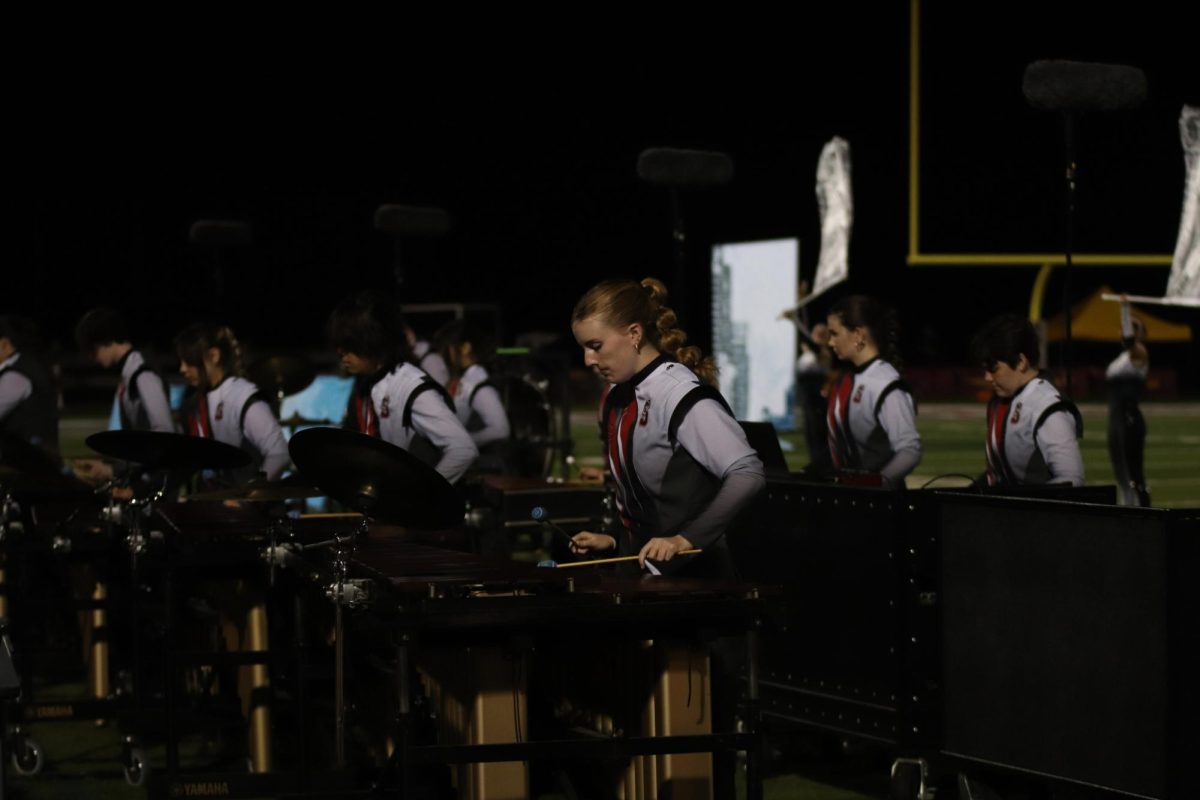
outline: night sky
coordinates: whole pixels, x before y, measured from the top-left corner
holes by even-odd
[[[689,30],[668,53],[651,58],[613,41],[506,60],[500,47],[472,53],[471,69],[453,69],[453,53],[424,63],[418,58],[351,66],[314,49],[309,62],[236,66],[220,60],[150,78],[151,63],[116,78],[102,68],[21,90],[17,103],[17,143],[10,152],[12,227],[2,311],[32,314],[50,339],[69,349],[72,324],[88,307],[106,302],[131,312],[141,339],[165,352],[176,329],[194,318],[221,317],[260,350],[320,347],[324,319],[339,297],[356,288],[392,285],[393,242],[371,228],[373,211],[381,202],[443,207],[454,221],[450,237],[403,245],[404,302],[498,302],[508,335],[538,328],[568,335],[567,318],[577,295],[602,277],[672,276],[670,208],[666,191],[639,183],[634,166],[641,149],[662,146],[721,150],[733,158],[736,175],[729,187],[684,194],[691,252],[686,326],[706,341],[708,246],[714,242],[800,236],[802,274],[811,277],[820,243],[813,174],[822,143],[835,134],[850,140],[856,208],[849,291],[880,294],[899,306],[911,363],[959,363],[972,328],[993,312],[1027,310],[1034,268],[907,268],[909,4],[897,2],[794,9],[804,24],[761,18],[753,28]],[[1061,129],[1056,115],[1028,109],[1021,94],[1022,70],[1033,59],[1054,58],[1134,64],[1146,69],[1151,98],[1137,112],[1088,116],[1079,125],[1080,177],[1077,242],[1079,251],[1171,253],[1178,225],[1184,172],[1176,123],[1182,103],[1200,103],[1192,26],[1173,14],[1093,20],[1095,5],[1002,4],[981,24],[955,5],[926,3],[923,22],[922,250],[929,252],[1059,252],[1063,241]],[[254,227],[254,245],[223,255],[227,293],[215,297],[212,254],[186,242],[194,219],[244,219]],[[1102,281],[1133,293],[1162,294],[1166,268],[1079,270],[1075,279],[1077,298]],[[1170,354],[1190,373],[1196,372],[1193,348]],[[1047,314],[1060,310],[1061,282],[1052,283]]]

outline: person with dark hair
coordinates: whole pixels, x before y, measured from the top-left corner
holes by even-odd
[[[267,397],[261,393],[256,385],[242,376],[241,348],[232,330],[228,327],[199,322],[186,328],[175,338],[175,348],[180,361],[180,372],[193,390],[185,399],[183,411],[184,432],[189,435],[212,439],[248,450],[253,459],[252,468],[270,481],[279,479],[290,463],[286,440]]]
[[[451,483],[458,481],[478,456],[478,450],[453,410],[453,403],[444,388],[423,371],[411,363],[400,312],[394,300],[378,291],[368,290],[351,295],[335,308],[328,323],[329,337],[341,360],[342,368],[355,379],[344,424],[346,428],[377,437],[406,450],[432,466]]]
[[[412,363],[423,370],[442,386],[448,388],[451,376],[449,367],[443,354],[427,340],[420,338],[411,326],[404,324],[405,339],[411,354]]]
[[[21,317],[2,315],[0,319],[0,433],[11,435],[41,448],[57,461],[59,457],[58,416],[57,394],[50,373],[36,356],[37,335],[33,322]]]
[[[133,347],[127,324],[122,315],[112,308],[100,307],[88,311],[76,325],[75,336],[80,352],[91,361],[106,369],[116,368],[119,374],[115,400],[122,429],[167,432],[175,430],[164,380],[146,361],[140,351]],[[95,485],[114,478],[113,465],[100,459],[87,458],[74,460],[73,469],[77,477]]]
[[[916,405],[909,389],[900,376],[899,325],[894,311],[873,298],[855,294],[837,302],[827,314],[828,344],[835,356],[850,365],[828,394],[826,416],[829,448],[835,469],[848,481],[855,472],[878,477],[886,488],[903,489],[905,477],[920,463],[922,455],[921,439],[916,424]]]
[[[1106,368],[1109,399],[1107,444],[1117,484],[1120,504],[1131,506],[1150,506],[1150,500],[1144,472],[1144,449],[1146,434],[1146,424],[1139,405],[1140,398],[1149,370],[1149,355],[1145,344],[1146,334],[1144,322],[1132,316],[1128,300],[1122,295],[1120,307],[1121,330],[1123,350]]]
[[[646,560],[669,562],[681,551],[697,548],[705,551],[683,567],[683,572],[727,576],[734,573],[724,536],[726,526],[765,485],[764,466],[714,385],[717,370],[711,357],[703,359],[698,347],[685,347],[686,333],[678,327],[675,313],[666,305],[666,287],[653,277],[641,281],[606,281],[590,289],[578,302],[571,317],[574,336],[584,352],[584,363],[608,383],[601,405],[599,426],[608,466],[616,484],[618,507],[625,530],[617,536],[585,531],[573,536],[573,550],[578,553],[616,549],[622,554],[637,554],[643,566]]]
[[[442,328],[435,337],[438,349],[450,366],[452,376],[446,388],[453,399],[458,417],[470,434],[481,454],[475,468],[487,471],[503,471],[510,430],[509,420],[499,391],[490,381],[487,366],[495,352],[493,336],[479,326],[470,324],[463,320],[455,320]]]
[[[986,481],[990,486],[1012,486],[1060,483],[1083,485],[1084,469],[1078,440],[1082,435],[1082,419],[1076,406],[1062,395],[1036,367],[1039,349],[1038,335],[1029,321],[1012,313],[993,318],[976,335],[971,344],[972,357],[983,367],[985,378],[995,391],[987,406]]]

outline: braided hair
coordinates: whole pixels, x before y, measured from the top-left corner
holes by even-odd
[[[648,277],[639,282],[628,280],[608,280],[594,286],[576,304],[572,316],[572,324],[595,317],[613,328],[624,328],[635,323],[640,324],[648,341],[657,349],[688,367],[704,382],[715,385],[717,378],[716,362],[710,357],[705,357],[697,346],[685,346],[688,334],[678,326],[677,314],[666,304],[668,294],[666,286],[657,279]]]
[[[175,349],[180,360],[189,365],[200,367],[202,385],[207,385],[207,373],[204,367],[206,354],[210,348],[216,348],[219,352],[219,365],[225,374],[238,377],[243,376],[242,349],[232,329],[227,326],[209,322],[193,324],[180,331],[175,338]]]

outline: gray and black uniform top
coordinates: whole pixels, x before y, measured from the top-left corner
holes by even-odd
[[[237,478],[248,478],[259,472],[265,473],[267,480],[278,480],[290,463],[287,444],[279,424],[267,400],[255,384],[243,378],[228,376],[209,390],[195,392],[184,401],[184,428],[188,435],[209,438],[246,450],[252,456],[252,470],[244,474],[238,473]]]
[[[0,363],[0,432],[9,434],[40,447],[57,458],[58,454],[58,419],[56,394],[49,373],[36,358],[19,352]]]
[[[1078,440],[1082,435],[1082,419],[1076,406],[1066,398],[1045,378],[1039,377],[1026,384],[1011,398],[993,397],[988,403],[986,451],[988,467],[986,475],[988,486],[1034,485],[1054,483],[1084,484],[1084,470]]]
[[[444,359],[437,351],[432,349],[430,343],[424,340],[419,340],[413,344],[412,352],[415,365],[423,370],[441,386],[448,387],[450,379],[449,369]]]
[[[905,477],[919,464],[922,454],[921,440],[916,425],[916,406],[909,390],[894,367],[880,358],[875,358],[858,367],[847,369],[828,396],[826,420],[830,452],[835,469],[862,471],[879,474],[888,488],[903,488]]]
[[[116,394],[122,429],[174,433],[175,428],[163,378],[147,364],[141,353],[136,350],[129,350],[118,364],[120,376]]]
[[[408,451],[432,466],[448,481],[453,483],[460,479],[478,456],[478,450],[453,410],[453,404],[444,388],[422,370],[408,363],[403,363],[370,376],[360,376],[356,381],[349,400],[344,428],[377,437]]]
[[[451,381],[451,393],[457,415],[481,452],[490,444],[506,442],[510,433],[509,421],[498,389],[490,382],[487,370],[481,364],[474,364],[467,368],[459,379]]]
[[[610,385],[601,404],[600,432],[610,470],[617,485],[617,503],[625,531],[617,540],[621,554],[636,554],[650,538],[679,535],[707,553],[726,547],[723,537],[728,522],[765,486],[764,467],[718,391],[700,381],[686,366],[661,355],[626,383]]]

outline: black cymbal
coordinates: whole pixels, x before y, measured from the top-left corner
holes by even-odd
[[[250,456],[244,450],[215,440],[172,433],[147,431],[116,430],[93,434],[84,441],[90,448],[107,457],[133,462],[151,470],[194,471],[204,469],[234,469],[250,464]]]
[[[294,394],[308,387],[316,377],[315,369],[307,359],[295,356],[272,356],[255,361],[247,370],[247,377],[261,389],[273,395],[281,392],[285,395]]]
[[[294,462],[305,478],[351,509],[378,520],[425,530],[446,529],[462,522],[465,503],[451,485],[432,468],[402,449],[376,438],[336,428],[309,428],[296,433],[289,442],[289,450]]]
[[[34,476],[47,476],[52,477],[61,475],[60,466],[55,457],[42,448],[10,433],[0,433],[0,465],[15,471]]]

